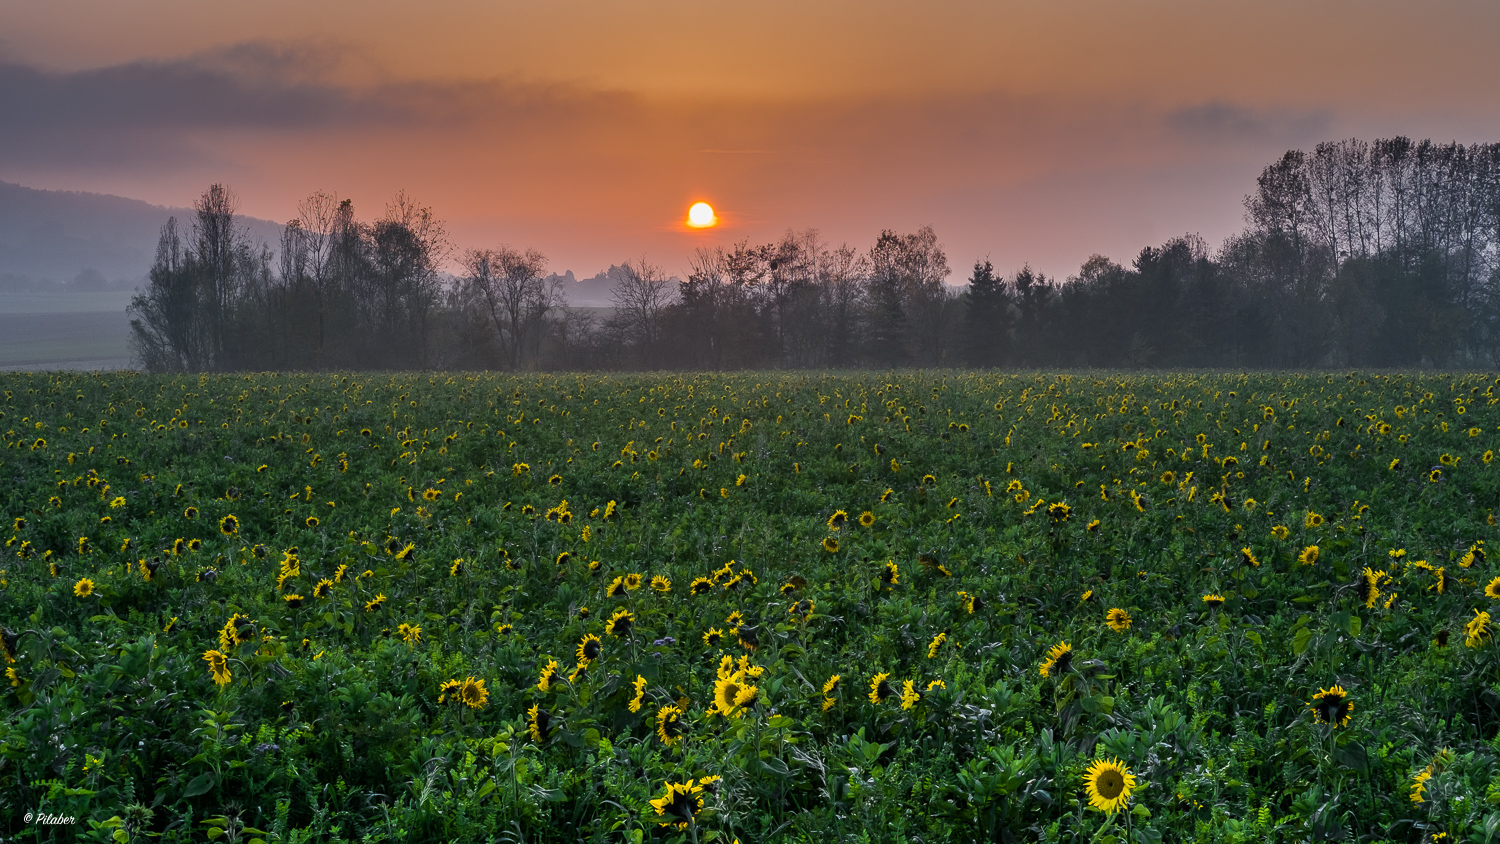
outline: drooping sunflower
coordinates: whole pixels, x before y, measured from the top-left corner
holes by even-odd
[[[90,579],[85,577],[78,580],[73,588],[73,593],[78,597],[85,598],[93,593],[96,584]]]
[[[398,626],[398,633],[408,645],[413,646],[420,644],[422,628],[418,625],[414,625],[407,623],[403,623]]]
[[[848,513],[842,509],[836,509],[827,521],[828,528],[832,530],[839,530],[848,521]]]
[[[239,523],[237,517],[232,514],[222,517],[219,523],[219,530],[226,536],[233,536],[237,534],[239,529]]]
[[[1354,704],[1344,689],[1336,684],[1326,689],[1320,689],[1315,693],[1309,706],[1317,723],[1326,723],[1336,727],[1347,726],[1354,708]]]
[[[704,633],[702,639],[705,645],[711,648],[716,647],[721,643],[723,637],[723,633],[720,629],[711,627],[708,631]]]
[[[539,742],[545,741],[549,736],[552,730],[551,717],[549,713],[538,705],[533,705],[527,713],[528,732],[533,740]]]
[[[1224,596],[1214,593],[1202,595],[1202,600],[1210,609],[1216,609],[1220,607],[1224,604],[1225,600]]]
[[[366,612],[374,612],[380,610],[386,600],[386,596],[378,593],[376,597],[365,603],[364,608]]]
[[[312,591],[313,596],[320,599],[327,598],[331,593],[333,582],[325,577],[319,581],[314,587]]]
[[[896,693],[887,680],[891,675],[887,672],[879,672],[872,677],[869,686],[870,690],[867,697],[872,704],[881,704],[889,697]]]
[[[1309,529],[1319,527],[1323,525],[1325,520],[1323,516],[1313,511],[1307,511],[1305,518],[1305,527]]]
[[[759,646],[758,635],[758,629],[748,625],[740,625],[736,630],[738,641],[741,646],[752,653],[756,651]]]
[[[901,697],[901,710],[910,711],[921,700],[921,693],[916,690],[914,681],[908,679],[903,682]]]
[[[203,658],[209,665],[215,683],[221,687],[227,684],[232,680],[228,668],[226,655],[216,649],[204,652]]]
[[[889,587],[893,587],[899,584],[899,565],[893,560],[887,562],[880,573],[880,581]]]
[[[670,594],[672,585],[671,579],[663,575],[656,575],[652,577],[650,585],[653,590],[661,594]]]
[[[1289,529],[1284,525],[1275,525],[1271,530],[1271,534],[1274,539],[1284,541],[1289,537],[1290,533]]]
[[[1381,596],[1380,584],[1385,572],[1378,572],[1365,566],[1357,584],[1359,598],[1366,608],[1372,608]]]
[[[198,508],[190,506],[185,509],[184,514],[184,518],[191,520],[196,519],[199,514]]]
[[[668,746],[672,746],[681,739],[685,731],[683,720],[683,710],[675,704],[666,704],[659,709],[656,715],[656,733],[663,743]]]
[[[1051,521],[1054,525],[1065,523],[1071,518],[1072,508],[1064,502],[1058,502],[1048,506],[1048,514]]]
[[[824,550],[830,553],[837,553],[840,547],[840,545],[837,539],[833,537],[826,537],[822,542],[822,546]]]
[[[1440,596],[1447,592],[1449,585],[1449,579],[1446,574],[1445,567],[1437,567],[1433,572],[1435,578],[1434,583],[1428,588],[1436,591]]]
[[[606,623],[605,629],[608,634],[621,638],[629,635],[633,624],[634,616],[629,610],[622,607],[617,609]]]
[[[694,579],[691,583],[689,589],[689,594],[696,596],[706,594],[713,590],[714,584],[709,578],[700,576]]]
[[[541,670],[539,674],[539,681],[536,688],[543,693],[550,691],[552,683],[556,680],[558,673],[558,661],[552,658]]]
[[[1470,648],[1476,648],[1491,640],[1493,636],[1490,626],[1491,617],[1489,613],[1475,609],[1475,617],[1465,623],[1466,646]]]
[[[287,607],[294,609],[300,608],[305,600],[301,594],[289,594],[282,597]]]
[[[607,588],[606,593],[606,597],[622,597],[626,595],[627,591],[623,576],[616,576]]]
[[[1320,554],[1319,546],[1315,545],[1306,546],[1299,554],[1297,559],[1300,565],[1314,565],[1318,562]]]
[[[643,579],[641,574],[636,573],[632,573],[625,576],[624,581],[624,585],[627,590],[632,591],[638,590],[642,585]]]
[[[1122,608],[1110,608],[1106,614],[1106,623],[1113,630],[1118,633],[1124,633],[1131,625],[1133,620],[1127,611]]]
[[[1069,670],[1073,654],[1071,645],[1065,641],[1049,649],[1039,668],[1039,673],[1045,678],[1060,676]]]
[[[686,783],[665,782],[665,792],[663,796],[650,801],[658,816],[668,818],[667,821],[659,822],[659,826],[683,830],[693,823],[704,804],[702,796],[703,787],[690,778]]]
[[[395,559],[404,561],[409,559],[413,553],[415,549],[414,543],[408,542],[394,554]]]
[[[627,705],[630,712],[639,712],[644,704],[644,697],[647,681],[644,676],[638,675],[636,679],[633,681],[634,695]]]
[[[822,687],[822,694],[827,698],[833,698],[840,687],[841,683],[841,675],[837,674],[832,674]]]
[[[596,634],[587,634],[580,640],[576,652],[579,663],[589,663],[599,658],[602,654],[602,642]]]
[[[1085,784],[1090,806],[1107,814],[1112,814],[1126,807],[1132,791],[1137,784],[1133,775],[1120,759],[1095,759],[1085,772]]]
[[[928,659],[934,658],[947,639],[947,632],[939,632],[931,641],[928,650]]]

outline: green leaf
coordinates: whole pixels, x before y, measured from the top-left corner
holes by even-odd
[[[205,772],[196,777],[187,784],[183,796],[187,798],[199,796],[208,792],[215,786],[214,774]]]
[[[1259,632],[1252,630],[1248,630],[1244,633],[1247,639],[1259,647],[1263,647],[1263,640]]]
[[[223,829],[214,827],[207,830],[206,835],[211,840],[216,840],[226,834]]]
[[[1347,629],[1351,636],[1358,637],[1362,628],[1362,622],[1360,617],[1356,615],[1351,615],[1349,620]]]
[[[1312,637],[1311,632],[1308,628],[1304,627],[1298,629],[1293,639],[1293,651],[1295,655],[1299,656],[1305,653],[1308,648]]]

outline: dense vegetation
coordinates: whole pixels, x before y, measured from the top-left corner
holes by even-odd
[[[1100,841],[1126,834],[1136,841],[1491,840],[1500,821],[1500,661],[1491,614],[1500,586],[1489,552],[1500,488],[1492,450],[1500,420],[1491,376],[1343,375],[1009,376],[902,372],[829,375],[640,376],[296,376],[0,375],[0,508],[7,529],[0,598],[6,664],[0,742],[0,822],[6,835],[110,840],[420,841]],[[24,823],[28,811],[78,818],[68,827]]]
[[[235,221],[233,194],[216,184],[199,201],[190,226],[167,221],[148,286],[132,307],[139,362],[150,371],[385,369],[568,370],[926,367],[1485,367],[1500,361],[1500,143],[1468,146],[1396,139],[1319,144],[1311,154],[1293,150],[1266,168],[1246,201],[1247,227],[1212,252],[1201,238],[1187,235],[1141,251],[1128,268],[1096,255],[1064,282],[1023,268],[1008,276],[986,261],[975,265],[964,288],[949,287],[949,259],[930,226],[911,233],[882,232],[869,248],[825,242],[816,231],[790,232],[776,242],[699,250],[684,281],[641,259],[611,268],[613,309],[571,309],[543,254],[515,248],[455,250],[432,211],[400,195],[377,221],[360,221],[351,203],[320,192],[305,200],[275,249],[253,245]]]

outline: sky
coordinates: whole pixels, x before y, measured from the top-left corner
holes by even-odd
[[[1288,150],[1346,138],[1408,137],[1468,143],[1500,140],[1500,4],[1489,0],[1254,0],[926,0],[760,0],[754,3],[650,0],[335,0],[222,4],[188,0],[0,0],[0,156],[0,179],[33,187],[111,193],[174,206],[188,205],[214,181],[230,186],[248,215],[285,222],[318,189],[352,199],[359,217],[371,220],[401,190],[444,219],[454,249],[531,246],[548,256],[550,269],[584,276],[637,257],[681,275],[699,247],[772,241],[788,230],[817,229],[828,242],[868,248],[881,231],[934,226],[959,283],[977,259],[1010,273],[1024,265],[1063,279],[1095,253],[1127,265],[1141,249],[1190,232],[1215,245],[1243,227],[1243,200],[1262,168]],[[723,222],[701,231],[683,224],[690,204],[713,203]]]

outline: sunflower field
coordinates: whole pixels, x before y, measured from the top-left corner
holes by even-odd
[[[0,374],[0,507],[6,539],[0,574],[4,717],[0,724],[0,833],[6,840],[191,841],[821,842],[1496,841],[1500,833],[1500,566],[1490,559],[1500,495],[1500,420],[1494,375],[924,373],[644,375],[262,375],[175,377],[122,373]]]

